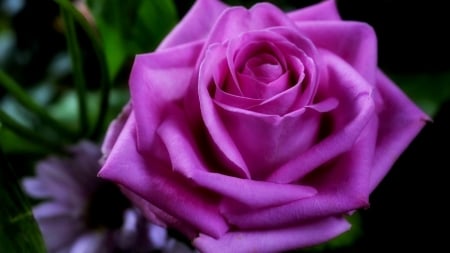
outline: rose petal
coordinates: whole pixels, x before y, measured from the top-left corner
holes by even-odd
[[[269,206],[278,205],[297,200],[310,197],[316,194],[316,190],[311,187],[299,185],[291,185],[287,184],[283,185],[268,182],[237,178],[215,173],[211,173],[203,171],[195,171],[193,175],[192,179],[199,185],[208,189],[216,192],[223,196],[239,202],[253,208],[260,208]]]
[[[295,28],[295,25],[292,20],[287,17],[282,11],[273,5],[266,3],[257,3],[250,9],[246,9],[242,7],[235,7],[227,8],[221,15],[211,30],[207,39],[204,45],[208,45],[219,42],[218,43],[226,41],[244,32],[255,30],[261,30],[273,27],[278,27],[278,26]]]
[[[300,155],[304,152],[317,140],[318,136],[319,127],[321,120],[321,113],[314,110],[304,109],[303,113],[293,116],[282,117],[271,115],[266,115],[245,110],[234,108],[217,103],[216,110],[220,116],[220,120],[225,126],[225,131],[232,137],[250,172],[252,179],[262,180],[275,171],[281,164],[285,163],[291,159]],[[292,133],[297,133],[293,137]],[[218,142],[218,145],[222,144]]]
[[[174,217],[182,220],[188,224],[215,237],[220,236],[228,230],[228,227],[222,216],[218,213],[217,206],[218,204],[206,193],[190,187],[190,182],[170,170],[170,164],[166,164],[148,155],[142,157],[137,149],[136,138],[134,130],[136,126],[134,119],[134,114],[131,114],[129,119],[126,124],[117,141],[115,147],[106,161],[104,166],[98,176],[112,181],[123,186]]]
[[[137,123],[137,135],[139,150],[142,152],[151,152],[156,130],[165,114],[168,107],[181,102],[189,86],[192,77],[199,53],[202,47],[201,43],[189,44],[153,53],[138,55],[135,60],[130,77],[130,88],[133,107]]]
[[[328,87],[330,91],[339,101],[339,105],[336,110],[331,111],[333,119],[337,125],[334,132],[329,133],[326,138],[295,158],[289,161],[274,172],[267,180],[282,183],[294,182],[331,159],[350,149],[365,127],[375,115],[375,104],[371,96],[373,88],[350,66],[338,57],[330,53],[323,51],[329,71],[329,80],[335,85]]]
[[[386,75],[385,76],[380,70],[377,74],[377,87],[381,97],[383,98],[384,108],[379,114],[381,124],[379,130],[376,149],[373,161],[373,167],[370,183],[370,189],[374,189],[386,174],[392,165],[403,151],[411,142],[426,123],[430,121],[430,118],[410,100],[405,95]]]
[[[301,224],[280,229],[268,230],[229,232],[220,238],[215,239],[203,234],[196,238],[193,243],[201,252],[208,253],[217,252],[217,249],[224,253],[271,252],[284,252],[284,251],[307,247],[327,241],[346,231],[350,228],[350,224],[345,219],[341,218],[330,217],[326,219],[321,220],[305,224]]]
[[[186,120],[182,112],[172,110],[158,129],[157,132],[165,146],[169,155],[171,164],[174,170],[179,172],[190,179],[195,171],[208,171],[218,169],[207,165],[205,161],[201,157],[212,157],[213,154],[208,155],[204,153],[209,151],[205,149],[201,150],[197,143],[195,143],[191,130],[187,128]],[[232,174],[236,174],[241,177],[249,178],[250,176],[249,172],[243,168],[228,167],[232,170]]]
[[[132,110],[132,106],[130,102],[128,102],[122,109],[121,113],[113,120],[110,123],[107,130],[101,146],[102,157],[100,161],[101,165],[103,163],[107,156],[108,156],[116,141],[120,132],[125,124]]]
[[[341,57],[362,75],[370,84],[374,84],[377,67],[377,41],[375,33],[372,27],[365,23],[348,21],[344,22],[334,21],[326,21],[324,22],[318,21],[312,22],[298,22],[297,25],[301,32],[312,41],[317,48],[325,49]]]
[[[158,48],[158,50],[173,47],[203,39],[206,37],[213,26],[217,18],[227,6],[221,2],[216,0],[197,0],[189,11],[170,33],[161,43]]]
[[[320,3],[316,4],[303,8],[293,11],[289,12],[288,15],[290,18],[298,22],[301,21],[311,21],[334,20],[341,20],[337,7],[335,0],[325,0]]]
[[[205,59],[201,65],[199,72],[198,87],[198,94],[193,95],[199,97],[199,101],[202,119],[210,136],[215,145],[218,155],[222,160],[221,162],[231,168],[236,167],[232,170],[236,171],[239,169],[243,171],[249,171],[233,140],[227,132],[225,124],[220,120],[220,116],[215,109],[208,87],[213,79],[212,75],[215,71],[216,63],[220,62],[223,49],[223,47],[217,46],[213,46],[207,50]],[[218,55],[220,57],[214,57]]]

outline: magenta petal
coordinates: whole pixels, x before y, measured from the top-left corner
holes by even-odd
[[[379,115],[380,121],[380,127],[378,135],[376,152],[374,156],[372,176],[370,182],[370,188],[374,189],[386,174],[391,166],[403,151],[410,143],[423,127],[430,119],[427,115],[408,99],[404,93],[390,80],[381,72],[377,72],[377,85],[379,93],[383,100],[385,110],[381,111]]]
[[[317,21],[313,22],[299,22],[297,25],[301,32],[312,41],[317,48],[321,49],[325,49],[337,55],[343,59],[361,74],[370,84],[374,84],[377,67],[377,41],[375,33],[372,27],[367,24],[359,22],[349,22],[330,21],[320,22]]]
[[[217,18],[227,6],[221,2],[216,0],[197,0],[188,12],[172,31],[161,43],[158,50],[176,46],[198,40],[204,39],[209,33]]]
[[[103,141],[101,147],[101,151],[103,156],[100,161],[102,164],[104,160],[108,156],[116,141],[132,110],[132,106],[130,102],[128,102],[122,109],[121,113],[112,121],[110,123],[107,130]]]
[[[316,21],[325,20],[341,20],[336,4],[335,0],[326,0],[318,4],[312,5],[308,7],[293,11],[287,14],[289,17],[295,21],[309,21],[318,20]]]
[[[195,142],[192,133],[188,128],[186,123],[186,119],[182,112],[172,110],[170,113],[158,129],[157,132],[165,146],[170,157],[170,161],[174,170],[179,172],[190,179],[195,171],[203,171],[214,170],[214,168],[208,168],[202,158],[199,148]],[[247,178],[250,176],[248,171],[243,168],[234,168],[233,174],[236,174]]]
[[[205,44],[207,45],[215,43],[227,41],[231,38],[235,37],[244,32],[255,30],[260,30],[278,26],[295,28],[295,24],[287,17],[285,13],[273,5],[266,3],[259,3],[254,5],[251,9],[246,9],[242,7],[233,7],[226,9],[218,19],[215,25],[212,29],[208,38]]]
[[[316,194],[316,190],[312,187],[299,185],[291,185],[287,184],[283,185],[269,182],[251,180],[232,177],[216,173],[212,173],[201,171],[196,171],[193,175],[193,179],[198,185],[214,191],[228,198],[249,206],[252,208],[260,208],[269,206],[282,204],[301,199],[310,197]]]
[[[279,252],[312,246],[329,240],[346,231],[350,228],[350,224],[343,218],[332,217],[310,223],[284,228],[271,230],[244,231],[240,232],[229,232],[220,238],[216,239],[203,234],[194,240],[193,244],[203,253],[213,253],[220,249],[220,252],[227,253],[237,253],[260,252],[260,253]]]
[[[143,54],[136,57],[132,70],[130,78],[130,86],[133,109],[136,116],[137,126],[138,145],[141,151],[150,151],[155,136],[155,132],[165,114],[168,107],[180,102],[185,95],[190,83],[202,44],[199,43],[195,44],[189,44],[178,47],[160,51],[156,53]]]
[[[226,130],[226,125],[220,120],[220,116],[216,109],[208,88],[211,84],[216,67],[221,58],[216,56],[222,52],[222,47],[215,46],[217,47],[211,47],[206,52],[205,59],[201,65],[199,72],[198,85],[198,96],[202,119],[213,142],[218,151],[217,150],[218,155],[224,164],[229,164],[230,168],[237,167],[233,170],[249,171],[246,165],[242,156],[236,146],[233,140]]]
[[[115,146],[99,174],[100,177],[116,182],[171,215],[215,237],[220,236],[228,230],[228,226],[218,211],[217,204],[209,197],[207,192],[202,192],[196,189],[190,188],[189,182],[179,176],[170,169],[170,164],[165,164],[149,156],[142,157],[136,147],[136,139],[134,130],[136,125],[131,114],[129,119],[118,139]]]
[[[275,171],[279,171],[278,167],[289,160],[300,155],[312,145],[316,140],[319,128],[321,116],[319,112],[307,109],[297,115],[282,117],[274,115],[266,115],[222,105],[217,103],[216,109],[219,113],[221,122],[226,122],[225,128],[236,144],[240,153],[248,167],[252,179],[262,180]],[[292,135],[295,131],[296,135]]]

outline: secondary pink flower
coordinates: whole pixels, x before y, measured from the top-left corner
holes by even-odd
[[[429,118],[401,92],[377,67],[376,37],[372,28],[364,23],[340,20],[334,1],[326,1],[310,7],[287,13],[268,3],[257,4],[250,9],[227,6],[216,0],[198,0],[180,23],[166,38],[155,52],[138,55],[135,60],[130,79],[131,101],[122,114],[110,127],[104,145],[106,162],[99,175],[123,186],[124,190],[152,221],[177,228],[190,238],[201,252],[276,252],[305,247],[324,242],[350,229],[344,216],[360,208],[368,207],[370,194],[386,174],[394,162],[424,125]]]
[[[173,253],[192,253],[192,250],[169,236],[166,229],[150,223],[143,217],[141,212],[132,206],[115,185],[96,176],[100,167],[99,160],[101,156],[100,147],[88,141],[83,141],[68,149],[69,156],[58,156],[54,155],[38,162],[35,177],[26,177],[23,181],[23,188],[28,195],[42,201],[33,208],[33,214],[36,219],[41,231],[49,253],[107,253],[111,252],[120,253],[148,253],[152,252]]]

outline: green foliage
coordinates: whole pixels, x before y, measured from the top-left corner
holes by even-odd
[[[16,253],[45,253],[46,251],[40,232],[32,214],[28,200],[21,190],[20,186],[18,184],[18,178],[0,150],[0,199],[1,203],[0,208],[0,242],[1,252]]]
[[[162,1],[137,0],[133,1],[109,0],[89,0],[88,4],[92,10],[96,26],[103,42],[108,67],[110,71],[110,79],[114,79],[127,61],[133,58],[135,54],[147,52],[153,50],[176,23],[178,19],[174,3],[168,0]]]
[[[441,73],[426,73],[395,75],[390,75],[392,78],[409,97],[413,100],[426,112],[433,117],[443,102],[450,99],[450,72],[443,72]]]

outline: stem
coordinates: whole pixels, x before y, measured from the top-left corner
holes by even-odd
[[[19,84],[4,72],[5,71],[0,70],[0,86],[2,86],[21,104],[28,110],[41,118],[47,125],[51,127],[56,131],[60,133],[62,137],[71,140],[75,138],[74,134],[65,126],[58,121],[51,117],[47,110],[43,107],[38,104],[21,88]]]
[[[85,77],[82,64],[82,60],[81,51],[79,45],[74,21],[71,13],[66,10],[62,10],[61,13],[64,20],[66,35],[67,43],[71,59],[72,64],[74,81],[76,88],[78,96],[79,117],[80,123],[80,135],[83,136],[87,133],[89,128],[87,112],[86,89],[86,84]]]
[[[104,53],[102,44],[92,26],[84,17],[69,1],[65,0],[54,0],[59,4],[60,8],[64,10],[74,18],[83,29],[86,33],[92,44],[93,48],[98,60],[100,65],[101,77],[100,83],[101,87],[101,95],[99,105],[99,109],[96,122],[92,131],[88,136],[93,139],[97,139],[102,132],[103,125],[109,108],[109,99],[112,82],[109,75],[109,71]]]
[[[62,153],[62,147],[57,143],[53,141],[47,139],[37,134],[37,131],[34,131],[25,127],[19,123],[7,114],[4,111],[0,110],[0,127],[4,126],[19,136],[27,140],[45,148],[56,153]]]

